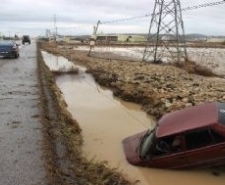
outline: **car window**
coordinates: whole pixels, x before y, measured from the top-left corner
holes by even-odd
[[[0,43],[0,45],[12,45],[13,43],[13,41],[7,40],[1,40]]]
[[[203,147],[209,146],[213,144],[219,143],[223,141],[224,141],[223,135],[222,137],[219,133],[218,133],[211,129],[206,129],[202,130],[199,130],[195,131],[185,134],[185,137],[187,150],[200,148]]]
[[[181,135],[178,135],[174,137],[171,144],[171,150],[175,152],[181,151],[183,147],[182,146],[182,139]]]
[[[224,136],[223,136],[215,131],[214,130],[210,130],[211,134],[213,138],[213,140],[215,144],[217,143],[224,142],[225,140]]]
[[[219,123],[223,124],[224,126],[225,124],[225,104],[223,103],[218,103],[219,111]]]
[[[171,136],[161,139],[158,140],[155,145],[154,150],[152,153],[154,156],[158,156],[167,155],[179,152],[182,152],[185,147],[183,145],[183,138],[181,134],[177,135],[175,135]]]

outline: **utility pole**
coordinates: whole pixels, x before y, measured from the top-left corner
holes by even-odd
[[[162,61],[175,62],[181,62],[187,59],[187,55],[185,39],[184,24],[183,24],[181,7],[180,0],[155,0],[155,3],[151,20],[145,48],[143,56],[143,61],[150,61],[154,63],[161,63]]]
[[[96,26],[94,26],[93,31],[93,35],[91,36],[90,43],[90,47],[89,51],[88,56],[90,56],[93,48],[94,48],[97,36],[96,37],[98,29],[100,23],[101,23],[99,19]]]
[[[56,19],[56,14],[54,14],[54,40],[56,43],[57,36],[57,32]]]

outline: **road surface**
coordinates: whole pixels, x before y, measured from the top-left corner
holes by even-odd
[[[25,45],[20,47],[20,57],[17,59],[0,59],[0,135],[0,185],[43,185],[47,184],[42,151],[43,138],[42,133],[42,126],[40,120],[40,111],[38,107],[39,101],[39,96],[36,59],[36,44],[32,43],[31,45]]]

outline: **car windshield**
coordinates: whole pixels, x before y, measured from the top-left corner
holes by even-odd
[[[6,40],[0,40],[0,45],[11,45],[12,43],[12,41]]]
[[[155,135],[155,129],[151,131],[146,133],[143,138],[140,144],[140,148],[139,152],[140,158],[145,159],[146,159],[149,153],[151,146],[153,146],[154,141],[156,140]]]

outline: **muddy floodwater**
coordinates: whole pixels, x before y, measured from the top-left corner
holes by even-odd
[[[90,74],[85,73],[85,69],[86,68],[74,65],[80,69],[79,74],[68,75],[68,74],[58,76],[56,80],[57,85],[61,90],[68,105],[68,109],[81,126],[84,143],[83,148],[83,153],[88,159],[96,161],[106,161],[110,167],[116,168],[136,184],[147,185],[154,185],[177,184],[188,185],[192,184],[203,185],[225,185],[225,174],[224,170],[218,169],[196,170],[166,170],[150,168],[145,168],[133,166],[128,163],[127,162],[124,155],[121,141],[126,137],[142,131],[151,128],[155,125],[154,119],[147,115],[142,111],[140,106],[136,104],[125,102],[114,97],[113,96],[111,91],[97,85]],[[62,68],[57,66],[65,65],[63,68],[67,68],[66,66],[72,64],[65,59],[65,58],[52,55],[45,52],[42,52],[45,62],[52,69]]]

